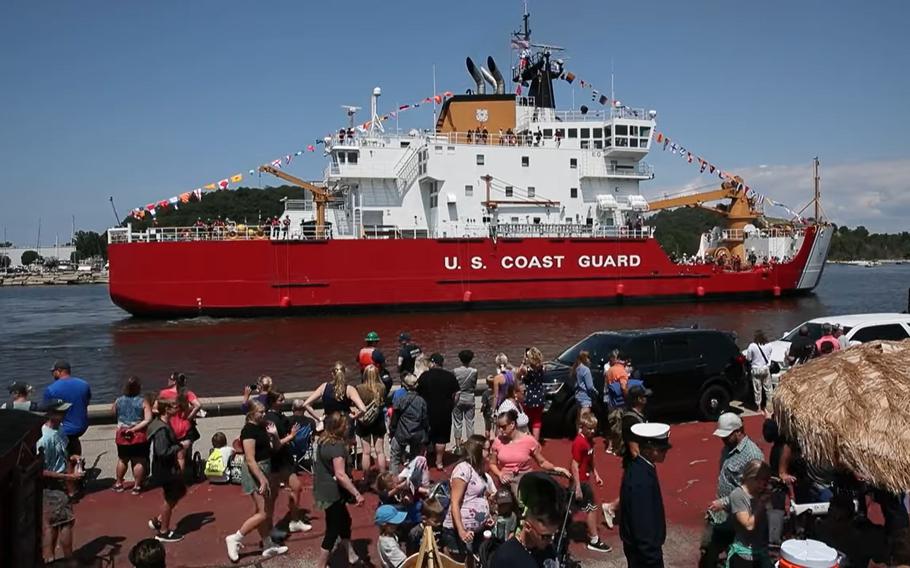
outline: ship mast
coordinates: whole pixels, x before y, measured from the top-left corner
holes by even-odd
[[[817,224],[820,220],[820,189],[819,166],[819,160],[817,156],[814,159],[814,218]]]

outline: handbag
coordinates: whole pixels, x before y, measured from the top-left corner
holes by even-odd
[[[779,363],[775,361],[769,361],[767,357],[764,353],[761,347],[756,342],[756,345],[766,364],[771,374],[776,374],[780,372],[781,368]]]
[[[118,427],[115,433],[115,443],[122,446],[135,445],[146,443],[148,441],[147,432],[143,430],[136,432],[129,432],[129,427]]]
[[[367,404],[365,409],[358,418],[360,423],[366,425],[372,424],[376,420],[380,413],[381,409],[379,401],[374,399],[368,404]]]

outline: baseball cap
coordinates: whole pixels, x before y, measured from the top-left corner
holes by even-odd
[[[634,385],[628,389],[628,397],[631,401],[641,397],[649,397],[653,395],[653,391],[642,386],[638,385]]]
[[[430,356],[429,360],[433,363],[438,366],[442,366],[444,362],[444,358],[442,354],[438,353],[434,353]]]
[[[32,387],[28,384],[20,381],[16,381],[8,386],[8,392],[13,393],[27,393],[32,391]]]
[[[383,365],[386,359],[383,353],[379,349],[374,349],[371,354],[372,361],[378,365]]]
[[[406,511],[401,511],[390,505],[382,505],[376,510],[375,517],[375,524],[379,525],[388,524],[401,524],[406,519],[407,515]]]
[[[399,341],[409,341],[411,338],[410,334],[407,332],[401,332],[399,335]]]
[[[50,371],[61,370],[65,370],[70,371],[71,369],[70,363],[66,360],[61,359],[56,361]]]
[[[714,436],[724,438],[743,427],[743,423],[740,417],[736,413],[730,412],[722,413],[717,422],[717,428],[713,433]]]
[[[39,411],[44,412],[64,412],[68,410],[73,404],[60,399],[50,399],[43,404],[39,407]]]

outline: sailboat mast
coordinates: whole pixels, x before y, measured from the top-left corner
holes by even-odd
[[[815,157],[814,162],[814,217],[817,224],[820,220],[820,189],[819,166],[819,161],[818,157]]]

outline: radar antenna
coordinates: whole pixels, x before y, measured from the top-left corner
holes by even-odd
[[[340,105],[345,110],[348,117],[349,128],[353,129],[354,127],[355,114],[363,107],[348,105]]]

